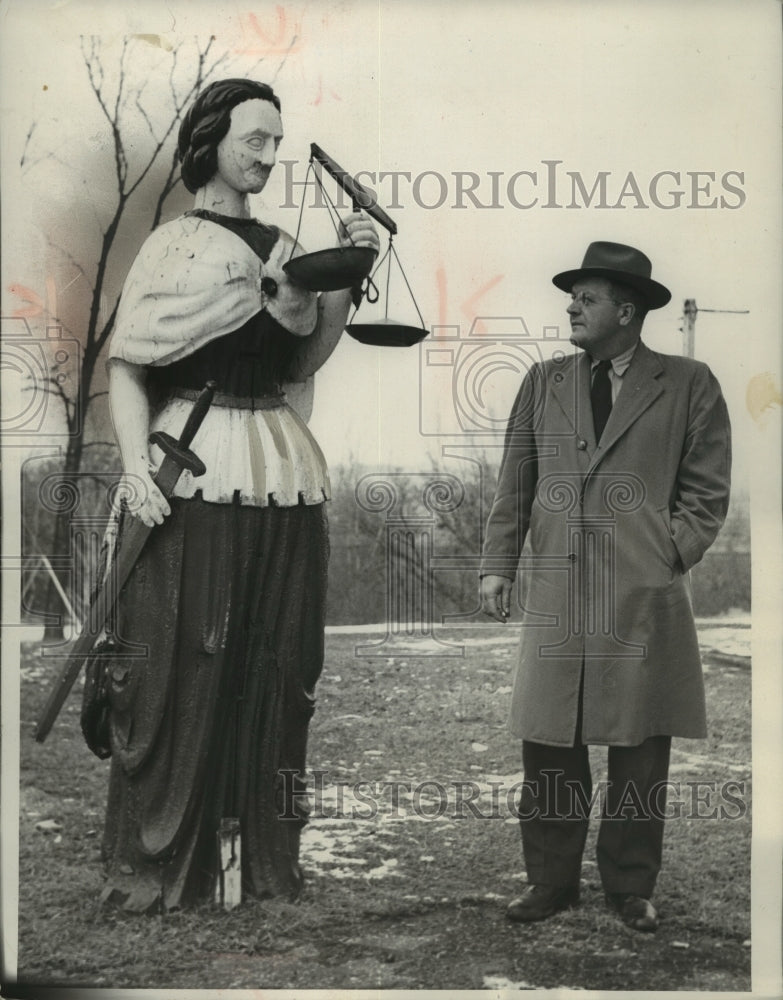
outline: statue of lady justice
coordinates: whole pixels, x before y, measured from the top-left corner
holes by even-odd
[[[154,527],[119,601],[115,634],[147,653],[112,659],[109,669],[111,772],[103,851],[108,879],[102,898],[141,913],[191,905],[212,897],[218,865],[217,831],[223,816],[238,817],[241,831],[242,890],[249,896],[297,895],[303,882],[298,860],[307,733],[322,662],[328,546],[325,504],[330,488],[324,457],[304,422],[313,375],[333,352],[345,325],[353,293],[348,289],[316,295],[290,283],[281,266],[298,249],[289,235],[251,217],[247,197],[265,188],[283,133],[279,99],[267,84],[234,79],[215,82],[200,94],[184,119],[178,136],[183,182],[195,196],[195,208],[151,233],[127,275],[110,350],[110,405],[125,472],[141,497],[130,513]],[[168,502],[150,477],[161,456],[147,445],[151,429],[179,434],[196,397],[208,379],[217,383],[214,401],[192,444],[208,471],[198,479],[186,471]],[[338,242],[379,248],[375,226],[362,212],[345,216]]]

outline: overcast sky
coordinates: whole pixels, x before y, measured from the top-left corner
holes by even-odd
[[[279,157],[298,162],[278,168],[254,208],[258,215],[295,230],[299,212],[290,206],[290,180],[303,181],[310,142],[315,140],[352,173],[363,170],[399,227],[396,246],[426,324],[457,326],[463,339],[477,316],[521,317],[533,339],[558,324],[565,333],[565,297],[550,284],[553,273],[579,264],[590,240],[608,239],[640,246],[653,259],[654,275],[673,291],[672,304],[647,319],[645,338],[654,349],[681,351],[680,322],[684,298],[695,298],[700,309],[750,309],[748,316],[702,312],[697,316],[696,355],[714,367],[730,402],[741,466],[755,432],[744,403],[748,381],[761,371],[779,371],[780,302],[779,7],[776,3],[485,2],[256,4],[248,15],[239,4],[186,4],[13,3],[5,11],[3,64],[4,165],[15,166],[31,119],[56,138],[57,150],[88,183],[80,194],[49,166],[28,172],[22,197],[4,201],[4,233],[15,236],[12,263],[4,253],[5,286],[24,275],[41,286],[48,275],[34,272],[41,232],[59,211],[78,257],[80,232],[100,210],[108,174],[108,133],[87,87],[78,35],[101,34],[110,72],[125,33],[160,37],[150,39],[149,90],[167,85],[154,77],[159,49],[196,36],[235,56],[232,66],[273,81],[283,100],[286,137]],[[451,396],[453,367],[430,364],[429,348],[378,349],[345,339],[318,380],[313,428],[333,465],[351,456],[368,465],[413,467],[454,439],[428,432],[459,432]],[[483,403],[500,417],[509,409],[517,377],[494,371],[496,357],[489,347],[481,371]],[[310,249],[330,244],[332,235],[326,210],[307,208],[300,238]],[[401,281],[394,274],[389,314],[412,323],[416,315]],[[497,326],[483,333],[494,344]],[[126,251],[136,252],[132,233]]]

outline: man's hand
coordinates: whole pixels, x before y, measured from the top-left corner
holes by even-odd
[[[344,247],[353,245],[370,247],[378,253],[380,246],[377,230],[372,220],[366,213],[359,211],[348,215],[343,219],[339,228],[340,240],[340,245]]]
[[[510,613],[510,600],[513,582],[506,577],[494,575],[487,575],[480,580],[480,588],[481,610],[489,616],[502,623],[506,622]]]

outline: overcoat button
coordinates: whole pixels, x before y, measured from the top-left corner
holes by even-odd
[[[577,561],[577,555],[574,553],[569,553],[568,558],[572,563]]]
[[[587,442],[586,441],[582,439],[578,439],[577,444],[577,445],[578,450],[585,450],[587,446]]]

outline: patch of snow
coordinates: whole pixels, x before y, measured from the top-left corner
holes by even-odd
[[[389,858],[380,865],[366,873],[365,878],[370,879],[384,878],[392,875],[400,875],[393,870],[398,866],[398,859],[394,858]]]
[[[483,976],[483,986],[485,989],[500,990],[527,990],[540,989],[540,987],[535,986],[525,981],[520,981],[514,982],[503,976]]]
[[[712,627],[717,628],[751,628],[752,618],[750,612],[734,615],[707,617],[696,617],[695,621],[698,629],[708,628]]]
[[[328,635],[375,634],[384,635],[388,632],[388,627],[386,623],[379,623],[375,624],[353,625],[327,625],[324,632]]]
[[[419,822],[431,824],[434,823],[452,823],[452,818],[448,815],[433,814],[432,816],[423,816],[415,814],[409,814],[404,817],[399,817],[399,819],[404,819],[408,822]],[[396,817],[382,817],[381,822],[391,822],[395,821]]]
[[[53,819],[46,819],[35,824],[35,829],[44,833],[58,832],[63,829],[62,824]]]
[[[359,822],[350,821],[340,824],[330,820],[322,825],[309,824],[302,835],[301,858],[304,867],[312,871],[323,873],[335,878],[351,879],[366,877],[368,873],[357,870],[368,863],[361,855],[367,846],[363,842],[368,831]],[[374,839],[371,844],[374,851],[378,849],[378,842]],[[382,877],[378,873],[373,877]]]

